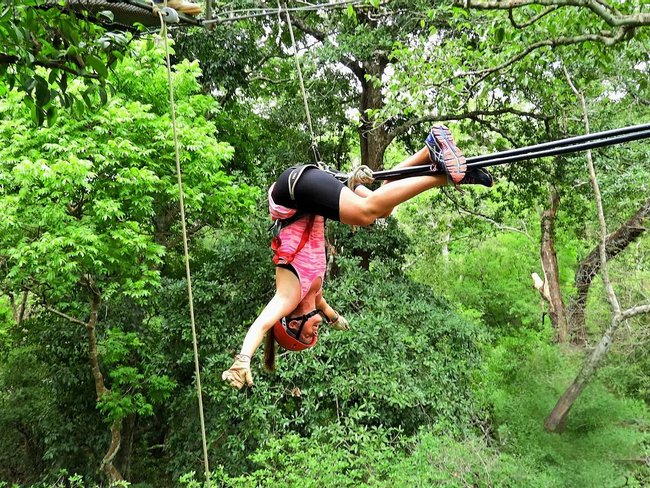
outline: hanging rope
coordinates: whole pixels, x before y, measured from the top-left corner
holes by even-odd
[[[304,83],[295,39],[292,25],[289,13],[290,12],[285,3],[284,10],[292,44],[293,54],[297,70],[307,120],[311,139],[311,146],[314,156],[315,161],[319,168],[337,176],[340,176],[335,172],[330,170],[322,160],[318,151],[316,137],[313,128],[306,91]],[[348,187],[353,190],[357,185],[368,185],[373,183],[375,179],[372,171],[367,165],[362,165],[353,169],[350,173],[346,174],[344,179],[347,183]],[[355,0],[348,2],[342,2],[350,5],[358,3]],[[282,9],[278,1],[278,18]]]
[[[258,8],[236,9],[221,13],[221,17],[213,19],[208,18],[201,23],[207,26],[214,24],[219,24],[254,18],[269,17],[277,14],[278,16],[283,12],[296,12],[319,11],[323,11],[340,9],[344,9],[350,6],[363,4],[365,0],[344,0],[336,2],[330,0],[326,3],[314,4],[306,4],[301,6],[288,8],[285,4],[284,10],[278,5],[278,9],[266,8]]]
[[[285,4],[286,21],[288,26],[291,40],[292,43],[293,55],[295,62],[299,80],[308,125],[311,139],[311,147],[316,164],[320,166],[322,164],[320,156],[318,152],[315,134],[313,129],[306,91],[304,84],[297,48],[289,12]],[[280,7],[278,3],[278,11]]]
[[[180,164],[178,134],[176,121],[172,74],[166,25],[161,11],[157,11],[160,19],[161,27],[161,33],[164,41],[169,89],[169,99],[174,142],[176,169],[179,192],[179,202],[181,217],[182,233],[188,294],[194,360],[196,380],[196,385],[199,407],[200,424],[202,439],[206,484],[208,488],[210,487],[210,473],[207,448],[207,440],[203,408],[202,391],[200,377],[200,370],[193,300],[186,222],[181,168]]]

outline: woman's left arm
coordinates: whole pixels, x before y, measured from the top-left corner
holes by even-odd
[[[338,330],[349,330],[349,324],[345,318],[337,313],[326,301],[322,296],[322,293],[317,296],[316,301],[316,308],[321,311],[321,313],[330,325],[334,328]]]

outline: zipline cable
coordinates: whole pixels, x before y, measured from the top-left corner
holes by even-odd
[[[497,153],[492,159],[485,160],[476,162],[473,158],[468,158],[468,168],[479,168],[489,166],[498,165],[551,156],[566,154],[584,151],[591,149],[629,142],[641,139],[650,138],[650,127],[644,131],[642,131],[601,139],[596,139],[578,144],[564,146],[560,146],[544,150],[533,151],[532,153],[517,154],[503,157]]]
[[[527,152],[531,152],[565,146],[578,143],[591,141],[597,139],[603,139],[609,137],[643,131],[650,129],[650,124],[643,124],[632,126],[604,131],[597,133],[591,133],[587,134],[534,145],[500,152],[481,156],[472,157],[472,163],[477,163],[483,161],[496,159],[494,157],[505,157],[522,154]]]
[[[179,201],[186,275],[187,283],[192,340],[197,392],[199,408],[200,425],[202,438],[206,486],[210,488],[210,473],[207,448],[207,440],[203,407],[202,393],[196,327],[195,322],[189,254],[184,199],[182,177],[180,162],[178,136],[173,88],[172,71],[169,50],[169,44],[166,25],[162,12],[158,11],[161,24],[161,34],[164,40],[169,90],[169,98],[174,144],[177,179],[179,192]]]
[[[650,124],[633,126],[569,138],[481,156],[467,157],[467,169],[499,165],[576,152],[649,138],[650,138]],[[372,174],[376,180],[398,179],[413,176],[440,174],[433,171],[431,165],[422,165],[398,169],[377,171]],[[341,180],[347,179],[347,175],[342,173],[335,173],[336,177]]]

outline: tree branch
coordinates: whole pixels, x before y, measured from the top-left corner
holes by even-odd
[[[522,24],[518,24],[514,18],[514,15],[512,7],[508,12],[508,16],[512,26],[518,29],[523,29],[535,23],[542,18],[548,14],[558,9],[560,6],[552,6],[547,8],[542,12]]]
[[[586,155],[590,177],[594,194],[599,222],[600,237],[599,248],[599,253],[601,265],[601,275],[606,293],[607,299],[615,316],[620,314],[620,305],[617,297],[610,280],[607,262],[607,227],[604,213],[601,193],[596,175],[592,157],[592,150],[587,150]],[[564,63],[562,65],[565,76],[570,87],[578,98],[583,114],[586,135],[590,133],[590,127],[587,108],[583,93],[574,85]]]
[[[69,315],[62,312],[48,305],[44,305],[44,308],[48,311],[58,316],[66,319],[73,323],[75,323],[81,325],[85,327],[87,326],[87,323],[81,320]]]
[[[393,140],[405,134],[413,127],[426,122],[437,122],[453,120],[467,120],[465,119],[477,120],[481,117],[487,116],[496,117],[501,116],[506,114],[510,114],[522,117],[529,117],[541,121],[546,120],[545,116],[512,108],[506,108],[494,110],[479,110],[456,114],[428,115],[408,120],[389,132],[390,138],[385,144],[384,150],[388,147]]]
[[[603,0],[454,0],[455,6],[468,9],[487,10],[508,10],[532,5],[562,7],[570,7],[585,8],[590,10],[609,25],[615,27],[637,27],[646,25],[650,25],[650,13],[646,13],[622,14]]]
[[[650,313],[650,304],[645,304],[643,305],[639,305],[623,310],[620,314],[621,320],[626,320],[631,318],[637,315],[645,313]]]
[[[308,26],[301,18],[291,16],[291,23],[303,32],[313,37],[322,43],[325,43],[327,37],[325,33],[314,29]],[[341,63],[353,72],[353,73],[361,82],[365,82],[365,72],[360,64],[353,59],[343,55],[340,60]]]
[[[449,77],[441,82],[431,85],[433,87],[438,87],[447,85],[456,79],[477,76],[479,77],[474,84],[478,84],[492,74],[506,69],[535,51],[541,48],[546,47],[554,48],[554,47],[578,44],[589,41],[602,43],[608,46],[615,44],[623,40],[631,28],[627,27],[617,29],[614,33],[610,32],[602,32],[599,34],[587,34],[569,37],[561,37],[539,41],[530,45],[523,50],[506,61],[495,67],[478,70],[470,71]]]
[[[63,63],[51,60],[36,60],[29,64],[51,69],[58,69],[82,78],[93,79],[99,79],[99,75],[92,73],[83,73]],[[0,53],[0,64],[9,65],[20,64],[21,59],[17,56]]]

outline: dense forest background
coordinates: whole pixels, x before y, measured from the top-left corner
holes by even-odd
[[[597,150],[495,167],[496,188],[444,188],[421,195],[370,228],[352,228],[329,222],[326,297],[351,323],[351,331],[323,330],[316,349],[279,356],[277,374],[263,372],[259,353],[253,360],[254,388],[238,392],[220,381],[248,327],[274,291],[265,189],[287,166],[319,159],[344,172],[364,163],[374,169],[389,168],[421,146],[433,122],[447,123],[467,155],[477,155],[650,121],[650,7],[642,0],[360,1],[285,4],[238,0],[211,4],[216,21],[207,29],[177,23],[168,33],[186,209],[211,486],[389,487],[398,486],[500,487],[641,487],[650,485],[650,279],[650,144],[642,141]],[[164,36],[157,25],[123,28],[110,12],[88,13],[61,2],[3,0],[0,19],[0,487],[206,486],[180,217]],[[307,122],[296,62],[303,72],[315,141]]]

